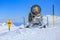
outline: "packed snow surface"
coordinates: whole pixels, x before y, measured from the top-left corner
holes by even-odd
[[[8,27],[7,26],[6,23],[0,23],[0,40],[60,40],[60,25],[59,24],[60,24],[60,17],[57,16],[55,16],[55,26],[54,27],[52,26],[52,16],[48,15],[49,25],[47,28],[42,28],[42,29],[39,29],[39,28],[25,28],[23,27],[24,26],[23,24],[20,26],[19,27],[15,27],[14,25],[11,27],[11,31],[10,32],[8,31]],[[46,18],[47,16],[44,16],[44,20],[46,20]],[[20,27],[23,29],[20,29]],[[46,21],[45,22],[46,22]]]

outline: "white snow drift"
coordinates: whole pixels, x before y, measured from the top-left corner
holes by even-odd
[[[49,23],[50,25],[46,28],[39,29],[39,28],[23,28],[23,29],[16,28],[15,26],[11,27],[11,31],[10,32],[6,31],[9,28],[5,25],[5,23],[2,25],[0,24],[0,40],[60,40],[60,27],[59,27],[60,25],[59,24],[60,24],[60,17],[57,16],[55,16],[55,26],[53,27],[53,26],[51,26],[52,25],[52,16],[48,15],[48,20],[49,20]],[[44,16],[44,20],[46,20],[46,18],[47,16]],[[23,27],[24,25],[21,25],[20,27]],[[45,21],[46,22],[46,21]],[[7,28],[6,27],[7,27]],[[14,29],[14,30],[13,29]],[[12,30],[13,30],[13,31]],[[3,32],[2,32],[3,31]]]

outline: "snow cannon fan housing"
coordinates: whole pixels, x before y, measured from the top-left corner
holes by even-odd
[[[31,13],[35,15],[40,14],[41,14],[41,7],[38,5],[33,5],[31,8]]]

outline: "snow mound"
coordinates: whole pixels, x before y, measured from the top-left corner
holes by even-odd
[[[45,16],[43,16],[43,21],[46,25],[47,23],[47,18],[48,16],[48,23],[51,28],[53,24],[53,17],[52,19],[53,16],[51,15],[47,15]],[[60,21],[58,20],[60,20],[60,16],[54,16],[54,24],[56,27],[56,25],[60,25]]]

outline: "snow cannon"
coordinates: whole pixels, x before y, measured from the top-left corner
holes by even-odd
[[[28,16],[28,24],[27,28],[30,27],[39,27],[37,26],[42,27],[42,18],[41,11],[41,7],[38,5],[34,5],[31,7],[31,11]]]

